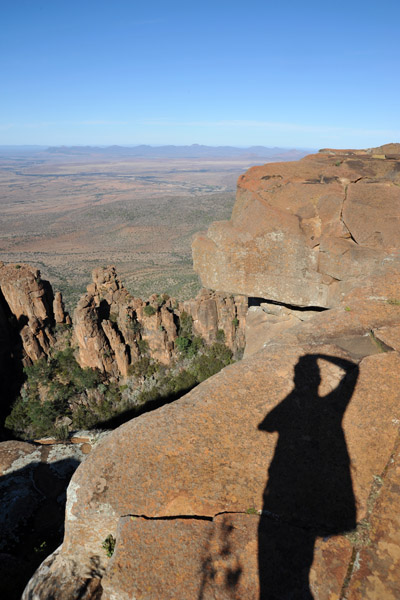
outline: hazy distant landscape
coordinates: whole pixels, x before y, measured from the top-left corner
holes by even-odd
[[[50,279],[54,287],[61,290],[70,309],[89,282],[91,269],[102,264],[115,264],[119,274],[132,294],[145,297],[154,292],[165,292],[183,298],[193,296],[199,289],[198,279],[192,268],[190,244],[193,233],[206,228],[213,221],[229,218],[235,197],[236,179],[250,166],[276,160],[293,160],[305,155],[306,151],[257,147],[245,149],[227,147],[215,148],[195,146],[89,148],[0,147],[0,257],[5,262],[23,262],[39,267],[44,277]]]

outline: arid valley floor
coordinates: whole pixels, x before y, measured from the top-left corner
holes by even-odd
[[[19,152],[0,153],[0,258],[5,262],[23,262],[41,268],[42,276],[51,280],[63,293],[67,306],[71,309],[89,281],[92,268],[105,264],[115,264],[119,274],[132,294],[145,297],[151,293],[164,291],[182,298],[193,296],[199,288],[198,279],[192,269],[190,244],[193,233],[206,228],[213,221],[229,218],[234,201],[237,176],[258,161],[244,158],[147,158],[111,156],[81,153]]]

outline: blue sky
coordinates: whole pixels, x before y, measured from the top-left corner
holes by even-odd
[[[397,0],[375,1],[269,1],[204,0],[200,2],[101,0],[3,0],[1,13],[0,54],[0,144],[170,144],[249,145],[313,147],[369,147],[391,141],[400,141],[400,4]]]

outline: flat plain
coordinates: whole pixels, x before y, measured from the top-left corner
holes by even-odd
[[[0,153],[0,259],[6,262],[23,262],[38,267],[44,277],[50,280],[54,288],[62,291],[68,308],[72,308],[90,280],[90,273],[95,266],[113,264],[130,292],[144,298],[153,293],[165,292],[182,299],[195,295],[201,286],[192,268],[191,241],[194,232],[206,229],[213,220],[229,219],[234,201],[237,177],[249,167],[266,161],[247,158],[185,158],[117,156],[91,153],[89,148],[86,153],[12,152]]]

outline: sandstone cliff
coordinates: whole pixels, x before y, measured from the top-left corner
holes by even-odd
[[[337,305],[346,292],[359,285],[361,279],[381,274],[388,268],[399,264],[399,249],[398,244],[400,205],[399,192],[400,176],[399,145],[392,144],[372,151],[325,150],[296,162],[269,164],[251,169],[239,178],[236,203],[230,221],[213,223],[207,233],[199,235],[193,244],[194,267],[206,287],[301,306],[331,307]]]
[[[61,295],[53,292],[49,283],[42,280],[39,271],[25,265],[3,265],[0,270],[1,293],[0,302],[1,371],[2,417],[6,417],[6,426],[15,436],[30,440],[45,436],[64,436],[78,428],[89,428],[100,424],[105,427],[114,426],[111,420],[117,417],[121,422],[125,413],[133,414],[150,402],[164,402],[174,399],[230,362],[233,352],[237,356],[243,352],[247,299],[242,296],[228,296],[203,289],[197,298],[181,303],[164,295],[153,294],[147,301],[132,297],[119,280],[114,267],[100,267],[93,271],[92,281],[74,311],[73,322],[65,312]],[[21,367],[25,367],[25,382]]]
[[[268,300],[261,310],[273,317],[284,317],[286,325],[273,330],[265,323],[260,349],[242,361],[228,367],[174,403],[130,421],[104,439],[74,475],[68,488],[65,534],[62,546],[44,562],[26,589],[22,599],[101,598],[105,600],[147,599],[284,599],[299,597],[317,600],[394,600],[400,596],[400,557],[398,497],[400,482],[399,391],[400,377],[400,288],[398,208],[400,203],[398,145],[367,151],[327,151],[292,164],[257,166],[239,180],[238,199],[230,223],[215,224],[194,242],[194,259],[204,285],[226,294],[242,294]],[[302,318],[292,312],[293,307],[331,308]],[[102,547],[109,535],[116,538],[115,550],[110,559]],[[191,314],[201,321],[202,302]]]
[[[0,261],[0,325],[3,330],[17,329],[22,343],[23,363],[28,364],[48,354],[49,349],[54,341],[52,329],[56,323],[65,323],[70,322],[68,316],[64,310],[61,294],[57,291],[54,297],[50,284],[40,278],[40,271],[27,265],[12,264],[6,265]]]
[[[193,333],[201,337],[209,344],[221,338],[235,353],[244,348],[245,342],[244,336],[247,302],[246,297],[217,294],[205,289],[201,291],[197,298],[181,303],[167,296],[154,294],[146,301],[131,296],[118,279],[114,267],[94,269],[93,274],[93,282],[87,287],[87,292],[80,300],[73,316],[74,338],[79,350],[79,361],[82,367],[91,367],[114,376],[126,376],[130,365],[136,362],[143,350],[155,360],[168,366],[177,355],[175,343],[181,328],[181,316],[184,312],[193,319]]]

